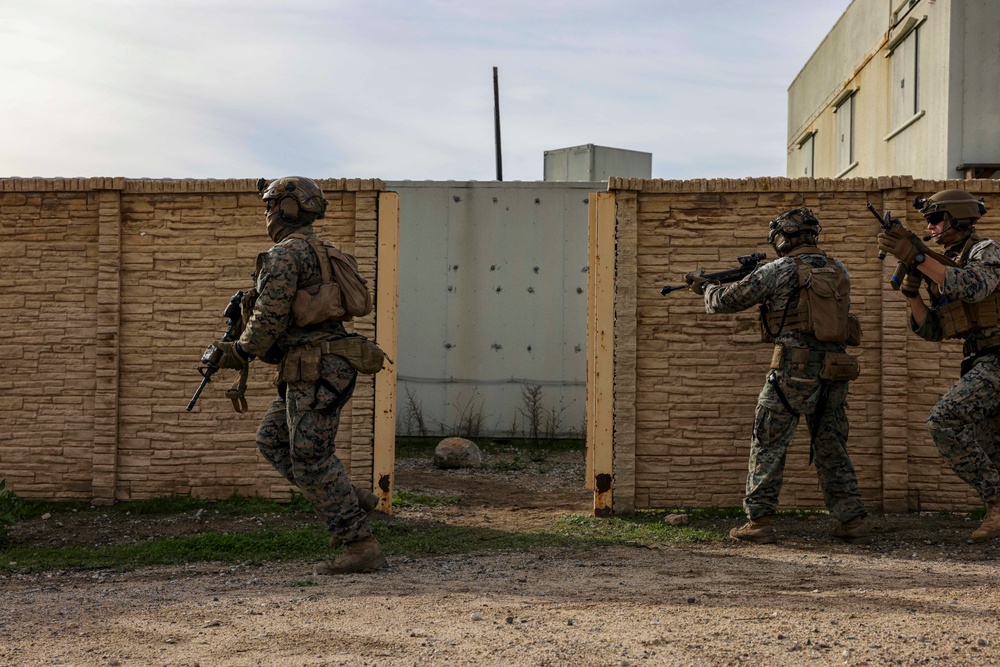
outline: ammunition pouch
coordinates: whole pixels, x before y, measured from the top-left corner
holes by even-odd
[[[769,368],[773,370],[781,370],[787,361],[790,370],[794,372],[800,373],[804,372],[809,362],[810,350],[807,348],[792,348],[781,345],[776,345]]]
[[[963,355],[967,357],[972,356],[977,356],[985,352],[1000,348],[1000,334],[982,339],[965,341],[963,348]]]
[[[847,353],[814,351],[807,348],[792,348],[779,345],[775,347],[769,369],[780,371],[787,363],[789,370],[793,373],[804,373],[811,359],[815,361],[818,357],[822,358],[822,367],[819,374],[821,380],[837,382],[844,381],[854,381],[860,374],[860,366],[856,358]]]
[[[331,354],[343,357],[360,374],[373,375],[384,369],[386,361],[394,363],[376,343],[358,334],[352,334],[336,340],[321,342],[315,345],[305,346],[289,350],[281,362],[277,379],[277,383],[306,382],[320,381],[322,356]]]
[[[376,374],[384,368],[386,360],[393,363],[376,343],[358,334],[353,334],[336,340],[322,342],[320,346],[324,354],[336,354],[346,359],[357,372],[368,375]]]
[[[976,330],[993,327],[1000,323],[1000,292],[995,292],[981,302],[973,303],[957,300],[950,300],[937,304],[934,309],[939,319],[945,338],[964,338]]]
[[[321,364],[322,350],[318,347],[310,345],[291,349],[286,353],[279,366],[278,383],[314,382],[318,381],[321,375]]]
[[[833,382],[852,381],[858,378],[860,374],[860,366],[856,358],[847,353],[827,352],[824,357],[823,366],[819,375],[820,379]]]

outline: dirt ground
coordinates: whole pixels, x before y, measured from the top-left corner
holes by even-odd
[[[157,567],[128,572],[57,572],[38,575],[0,575],[0,666],[65,665],[159,666],[480,665],[765,665],[1000,665],[999,544],[971,545],[966,539],[977,524],[961,515],[874,516],[876,539],[871,546],[849,546],[829,541],[829,519],[780,518],[778,545],[757,546],[731,542],[598,549],[550,548],[507,553],[390,559],[390,567],[377,573],[334,578],[313,576],[312,562],[253,565],[199,563],[184,567]],[[397,471],[397,488],[462,497],[461,504],[398,511],[392,521],[436,521],[514,531],[555,525],[561,515],[590,512],[592,497],[583,487],[580,453],[551,456],[544,475],[530,469],[514,472],[480,471],[438,471],[425,459],[401,459]],[[69,513],[19,524],[10,536],[17,543],[77,544],[143,540],[152,535],[179,535],[217,529],[210,511],[181,516],[138,518],[107,514],[81,521]],[[250,530],[283,519],[268,516],[240,519]]]

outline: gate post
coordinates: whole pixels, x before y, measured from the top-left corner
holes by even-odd
[[[613,511],[613,475],[614,451],[613,446],[614,394],[614,313],[615,247],[615,222],[616,206],[614,193],[604,192],[591,195],[589,213],[588,336],[587,403],[587,488],[594,491],[594,516],[605,516]]]

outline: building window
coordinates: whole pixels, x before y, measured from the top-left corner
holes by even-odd
[[[915,116],[920,110],[920,101],[919,76],[920,72],[919,51],[919,41],[920,29],[918,25],[908,33],[893,49],[891,54],[892,62],[892,128],[898,128]]]
[[[837,170],[838,177],[855,166],[855,122],[856,88],[838,100],[834,112],[837,116]]]
[[[800,141],[798,147],[800,152],[799,159],[800,171],[798,175],[808,177],[814,177],[814,144],[815,132],[810,132],[804,139]]]

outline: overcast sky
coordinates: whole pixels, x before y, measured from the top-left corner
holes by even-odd
[[[244,178],[298,174],[319,177],[456,180],[492,180],[496,176],[492,67],[498,67],[504,180],[541,180],[544,150],[591,144],[651,152],[656,179],[785,175],[787,88],[851,0],[374,0],[0,0],[0,61],[3,67],[1,176],[113,176],[167,178]]]

